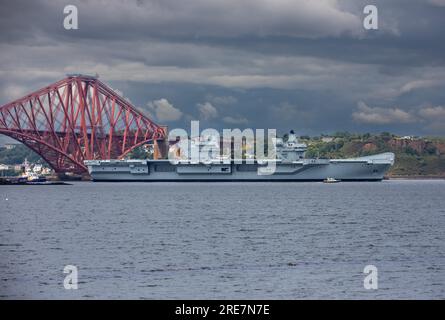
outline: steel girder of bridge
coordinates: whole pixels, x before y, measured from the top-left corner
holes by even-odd
[[[135,148],[153,140],[163,139],[166,134],[163,127],[157,125],[132,106],[128,101],[121,97],[113,90],[94,77],[79,75],[73,75],[10,103],[0,107],[0,133],[8,136],[21,142],[39,154],[58,173],[65,173],[70,172],[80,174],[86,173],[87,169],[84,164],[83,160],[106,159],[117,159],[122,158]]]

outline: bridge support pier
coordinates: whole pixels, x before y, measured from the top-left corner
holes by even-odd
[[[160,126],[161,128],[164,132],[164,138],[160,139],[155,139],[153,144],[154,150],[153,158],[156,160],[161,159],[165,159],[167,158],[168,150],[168,127],[166,126]]]

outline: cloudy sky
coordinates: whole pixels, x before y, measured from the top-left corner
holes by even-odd
[[[36,89],[63,78],[68,73],[99,74],[101,80],[117,90],[161,124],[166,124],[171,128],[179,127],[188,128],[191,119],[201,120],[201,127],[228,128],[277,128],[281,133],[294,128],[298,133],[312,135],[337,131],[372,132],[388,131],[400,134],[445,135],[445,0],[227,0],[146,0],[69,0],[65,1],[45,0],[0,0],[0,104],[6,103]],[[379,11],[379,30],[363,29],[363,8],[368,4],[375,4]],[[79,30],[63,29],[63,8],[69,4],[77,5],[79,15]]]

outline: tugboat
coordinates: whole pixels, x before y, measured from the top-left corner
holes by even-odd
[[[31,183],[35,183],[46,182],[46,178],[44,176],[40,176],[37,174],[33,172],[28,172],[27,175],[27,181]]]

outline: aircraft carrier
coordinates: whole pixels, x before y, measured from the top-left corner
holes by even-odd
[[[394,163],[395,155],[391,153],[383,153],[364,157],[344,159],[324,159],[306,158],[305,153],[307,149],[307,144],[299,143],[292,131],[286,142],[281,139],[276,139],[276,156],[274,160],[252,160],[216,159],[208,158],[201,161],[179,160],[89,160],[85,162],[93,181],[220,181],[323,181],[327,179],[334,179],[340,181],[381,181],[387,171]],[[273,171],[270,171],[271,167],[269,161],[274,161]]]

